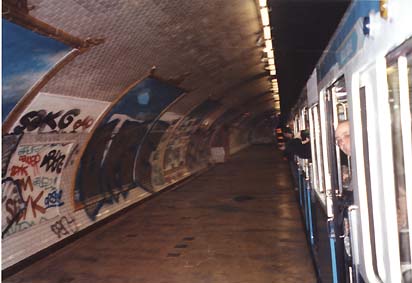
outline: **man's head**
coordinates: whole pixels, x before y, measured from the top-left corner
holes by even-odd
[[[289,139],[293,138],[293,132],[291,128],[287,127],[286,126],[283,130],[283,134],[285,138]]]
[[[339,147],[346,155],[350,156],[351,154],[350,133],[350,126],[349,121],[340,121],[335,131],[335,137],[336,143]]]
[[[302,142],[307,141],[309,141],[310,137],[310,134],[308,130],[302,130],[300,133],[301,138]]]

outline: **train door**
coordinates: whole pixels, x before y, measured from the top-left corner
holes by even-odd
[[[312,248],[314,251],[314,257],[317,265],[319,277],[321,282],[333,282],[333,264],[331,260],[331,254],[330,243],[326,224],[328,219],[328,215],[326,205],[326,184],[325,167],[326,165],[323,158],[324,153],[323,142],[322,140],[324,135],[321,129],[322,122],[321,117],[324,117],[324,102],[320,100],[320,104],[316,104],[309,108],[310,137],[311,143],[312,161],[310,165],[311,170],[311,181],[310,185],[311,189],[311,201],[313,225],[313,237],[311,240]]]
[[[305,221],[307,232],[309,239],[311,245],[314,245],[314,230],[315,232],[313,217],[314,212],[312,207],[313,199],[311,191],[312,191],[310,180],[312,174],[310,164],[310,160],[307,158],[298,158],[301,179],[302,185],[300,193],[301,199],[304,203],[303,207],[305,214]],[[302,141],[306,143],[306,136],[309,135],[309,112],[307,107],[304,107],[300,112],[300,129],[301,137]],[[310,136],[308,140],[311,140]],[[311,152],[311,156],[313,155]]]
[[[390,131],[392,138],[392,158],[393,162],[388,166],[388,170],[392,170],[394,179],[393,182],[395,191],[396,205],[396,218],[393,222],[397,223],[397,230],[399,242],[399,254],[400,268],[402,275],[402,282],[412,282],[411,250],[412,236],[410,232],[410,222],[412,218],[412,141],[411,118],[412,106],[411,102],[412,90],[412,40],[408,41],[386,57],[386,72],[388,87],[388,98],[390,114]]]
[[[353,204],[353,192],[351,184],[351,160],[350,155],[345,154],[339,147],[337,142],[334,149],[330,153],[335,155],[331,160],[333,169],[334,187],[334,192],[336,196],[334,200],[334,219],[337,226],[337,231],[339,231],[339,239],[343,241],[338,242],[341,246],[342,250],[340,254],[341,258],[340,259],[341,269],[343,273],[343,282],[353,282],[352,257],[348,212],[349,206]],[[333,111],[333,137],[336,142],[335,132],[339,124],[344,123],[348,123],[348,106],[346,84],[344,77],[340,77],[329,89],[331,96]]]
[[[327,153],[328,169],[325,175],[329,177],[329,187],[327,192],[330,212],[328,223],[330,231],[331,248],[332,254],[335,254],[336,267],[336,274],[334,280],[336,282],[350,282],[350,253],[349,248],[345,249],[345,241],[349,241],[348,229],[344,229],[345,225],[348,221],[347,212],[347,204],[343,202],[343,176],[349,180],[349,170],[344,171],[343,168],[349,168],[349,158],[341,152],[335,142],[335,129],[340,121],[346,120],[347,116],[346,89],[344,77],[341,77],[326,90],[325,97],[325,130],[326,142],[323,146]]]
[[[359,252],[354,255],[354,262],[363,278],[368,282],[402,282],[400,264],[398,229],[396,222],[396,195],[395,182],[396,170],[393,169],[394,157],[391,151],[393,143],[392,137],[393,133],[392,121],[393,115],[390,108],[392,91],[388,92],[386,58],[378,58],[377,62],[358,74],[353,76],[352,88],[353,124],[357,127],[352,127],[353,133],[352,141],[354,144],[352,153],[354,158],[353,179],[355,194],[356,209],[352,211],[354,222],[359,224],[352,228]],[[387,72],[392,74],[393,70]]]
[[[324,207],[326,206],[325,181],[324,169],[323,158],[323,151],[322,140],[320,106],[317,104],[309,109],[310,117],[311,138],[312,142],[311,144],[312,148],[312,158],[313,178],[311,178],[312,182],[312,188],[314,188],[319,199]]]
[[[373,98],[377,90],[377,74],[376,72],[377,66],[373,65],[368,69],[360,74],[359,78],[354,76],[354,84],[352,92],[353,114],[353,125],[357,125],[357,127],[352,127],[352,134],[353,152],[357,169],[353,173],[353,178],[356,203],[359,209],[357,217],[351,217],[359,223],[359,227],[352,227],[353,233],[357,233],[356,238],[359,239],[359,254],[354,255],[354,263],[356,266],[360,265],[359,269],[362,276],[367,282],[380,282],[386,275],[384,259],[388,257],[383,247],[384,239],[382,239],[383,232],[382,219],[385,219],[382,208],[384,205],[381,197],[382,179],[380,176],[381,168],[377,165],[381,163],[379,151],[380,143],[377,121],[378,106],[376,102]]]

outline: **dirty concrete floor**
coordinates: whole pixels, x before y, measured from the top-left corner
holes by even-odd
[[[233,156],[226,164],[219,164],[199,177],[186,183],[180,188],[163,193],[137,206],[110,222],[4,280],[2,282],[23,282],[44,283],[49,282],[68,283],[80,282],[135,283],[277,283],[316,282],[315,275],[298,208],[286,162],[281,160],[280,155],[273,146],[253,146]]]

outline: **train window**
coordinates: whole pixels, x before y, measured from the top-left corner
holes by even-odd
[[[408,82],[409,100],[410,114],[412,117],[412,54],[410,54],[407,59],[407,63],[408,77]]]
[[[313,107],[309,109],[309,127],[311,135],[312,135],[311,140],[312,164],[311,171],[311,177],[310,177],[312,184],[311,182],[312,187],[316,190],[318,190],[319,184],[319,178],[317,169],[318,167],[317,150],[314,137],[315,137],[315,124],[316,122],[314,118],[314,111],[316,111],[316,107]]]
[[[335,82],[331,88],[331,91],[333,95],[333,103],[335,107],[334,117],[335,129],[341,120],[342,121],[348,120],[348,111],[347,96],[345,82],[344,77],[342,77]],[[350,158],[340,150],[338,146],[336,146],[336,162],[339,192],[340,196],[344,190],[349,190],[350,176]]]
[[[307,108],[306,107],[302,109],[302,113],[301,114],[302,118],[302,122],[303,126],[302,130],[306,130],[309,129],[309,113]]]
[[[304,107],[301,111],[301,126],[300,133],[303,131],[307,132],[309,129],[309,112],[307,107]],[[309,159],[304,159],[303,157],[300,161],[303,169],[306,173],[306,177],[309,178],[310,174],[309,169]],[[302,138],[302,136],[299,137]]]
[[[344,77],[342,76],[327,89],[326,100],[326,105],[325,130],[324,134],[325,138],[325,148],[327,152],[328,164],[328,171],[324,173],[331,176],[329,189],[333,190],[332,194],[335,195],[342,192],[342,186],[341,175],[342,177],[341,161],[339,153],[339,148],[332,146],[335,144],[334,131],[339,121],[346,119],[346,90]]]
[[[404,147],[407,154],[407,162],[405,167],[405,172],[411,172],[412,170],[412,115],[412,53],[410,53],[407,58],[407,77],[408,83],[407,88],[409,95],[404,97],[409,99],[409,119],[404,119],[405,123],[409,122],[409,126],[407,123],[404,127],[405,129],[405,134]],[[407,243],[407,237],[402,244],[408,246],[402,248],[406,251],[409,247],[409,260],[407,264],[409,263],[409,269],[412,269],[411,265],[412,257],[412,234],[410,230],[410,223],[412,220],[412,176],[409,174],[407,177],[407,187],[406,195],[408,211],[408,215],[407,230],[409,234],[409,243]],[[405,115],[407,116],[407,111],[404,111]],[[403,272],[406,276],[407,271]],[[407,135],[408,139],[405,139]]]
[[[295,135],[300,132],[301,128],[300,122],[299,115],[296,115],[294,118],[293,127],[294,131],[294,135]]]
[[[405,103],[405,105],[409,105],[409,112],[405,110],[403,112],[406,117],[404,120],[405,137],[404,142],[405,155],[407,160],[405,164],[405,172],[412,172],[412,105],[412,54],[409,54],[407,58],[407,71],[406,78],[408,82],[406,86],[406,91],[410,94],[405,96],[405,100],[409,99],[409,103]],[[412,258],[412,246],[411,248],[412,240],[412,234],[410,230],[410,222],[412,219],[412,178],[409,173],[406,180],[406,195],[408,211],[407,216],[408,214],[405,231],[401,231],[404,233],[401,244],[401,248],[407,251],[409,248],[409,258],[406,258],[404,265],[407,266],[409,265],[409,275],[412,268],[411,264]],[[405,283],[407,281],[406,277],[408,272],[405,267],[403,273]],[[405,236],[409,233],[409,239]]]
[[[410,101],[411,77],[411,68],[412,56],[409,56],[409,60],[401,56],[397,61],[387,67],[388,94],[391,117],[392,149],[393,158],[394,178],[396,193],[397,219],[399,238],[399,244],[401,266],[410,265],[411,261],[410,255],[409,224],[407,214],[406,180],[405,159],[412,158],[412,156],[406,156],[408,149],[404,146],[411,146],[410,139],[407,142],[406,137],[410,136],[411,127],[410,112]],[[401,111],[405,105],[409,105],[409,109]],[[409,75],[407,75],[407,67],[409,70]],[[401,84],[406,84],[404,88]]]
[[[314,131],[315,136],[314,137],[316,152],[318,183],[318,185],[319,186],[315,187],[319,193],[324,193],[325,191],[324,169],[323,158],[322,138],[321,129],[320,116],[320,112],[319,105],[316,105],[313,109]]]

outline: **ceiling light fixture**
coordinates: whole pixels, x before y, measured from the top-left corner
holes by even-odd
[[[260,6],[260,7],[264,7],[267,6],[267,0],[259,0]]]
[[[264,51],[268,52],[271,51],[273,47],[272,42],[271,40],[266,40],[265,42],[265,46],[266,50]]]
[[[275,66],[273,65],[269,65],[264,68],[267,70],[275,70]]]
[[[269,26],[265,26],[263,29],[264,33],[264,38],[268,40],[269,39],[271,39],[271,30]]]
[[[268,8],[266,7],[262,8],[261,8],[260,12],[261,14],[261,18],[263,26],[268,26],[269,24],[269,15]]]

